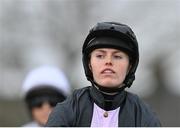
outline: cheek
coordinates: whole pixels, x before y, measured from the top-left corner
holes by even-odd
[[[120,63],[116,65],[116,69],[119,71],[119,75],[124,76],[125,74],[125,77],[129,70],[129,62],[127,61]]]
[[[127,75],[129,71],[129,67],[127,63],[126,66],[125,64],[122,70],[122,73],[126,76]]]
[[[95,76],[96,76],[100,70],[99,63],[98,65],[97,61],[94,61],[93,58],[90,62],[89,67],[94,77]]]

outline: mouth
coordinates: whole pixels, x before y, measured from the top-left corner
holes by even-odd
[[[115,71],[109,68],[105,68],[107,69],[102,70],[101,74],[108,74],[106,75],[110,74],[114,74],[115,72]]]

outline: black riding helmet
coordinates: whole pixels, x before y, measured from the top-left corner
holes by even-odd
[[[100,22],[102,23],[97,23],[90,31],[85,40],[82,48],[82,52],[83,56],[82,59],[86,77],[92,84],[94,87],[94,85],[98,86],[99,89],[106,92],[116,92],[120,90],[122,90],[126,87],[130,87],[135,79],[135,74],[139,61],[139,56],[138,43],[136,37],[134,33],[129,26],[128,26],[124,24],[113,22]],[[112,48],[119,49],[127,53],[130,59],[130,63],[131,67],[123,83],[124,85],[123,87],[119,88],[101,87],[103,86],[99,85],[94,81],[92,73],[90,69],[89,68],[90,54],[94,49],[98,49],[96,48]]]

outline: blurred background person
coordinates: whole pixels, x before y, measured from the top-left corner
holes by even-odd
[[[70,93],[70,86],[68,80],[65,75],[61,70],[56,67],[50,66],[42,66],[35,69],[34,69],[28,73],[23,84],[22,89],[24,95],[24,99],[31,116],[32,120],[33,121],[26,124],[22,126],[27,127],[33,127],[44,126],[47,120],[50,113],[55,105],[59,102],[63,102]]]

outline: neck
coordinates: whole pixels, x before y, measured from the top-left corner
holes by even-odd
[[[95,88],[103,94],[111,96],[115,95],[119,92],[107,92],[100,90],[100,88],[96,85],[94,85]]]
[[[104,87],[100,85],[94,81],[91,81],[92,85],[93,86],[97,88],[97,91],[98,89],[101,93],[109,95],[114,95],[124,90],[126,86],[125,85],[124,83],[122,84],[118,87]]]

